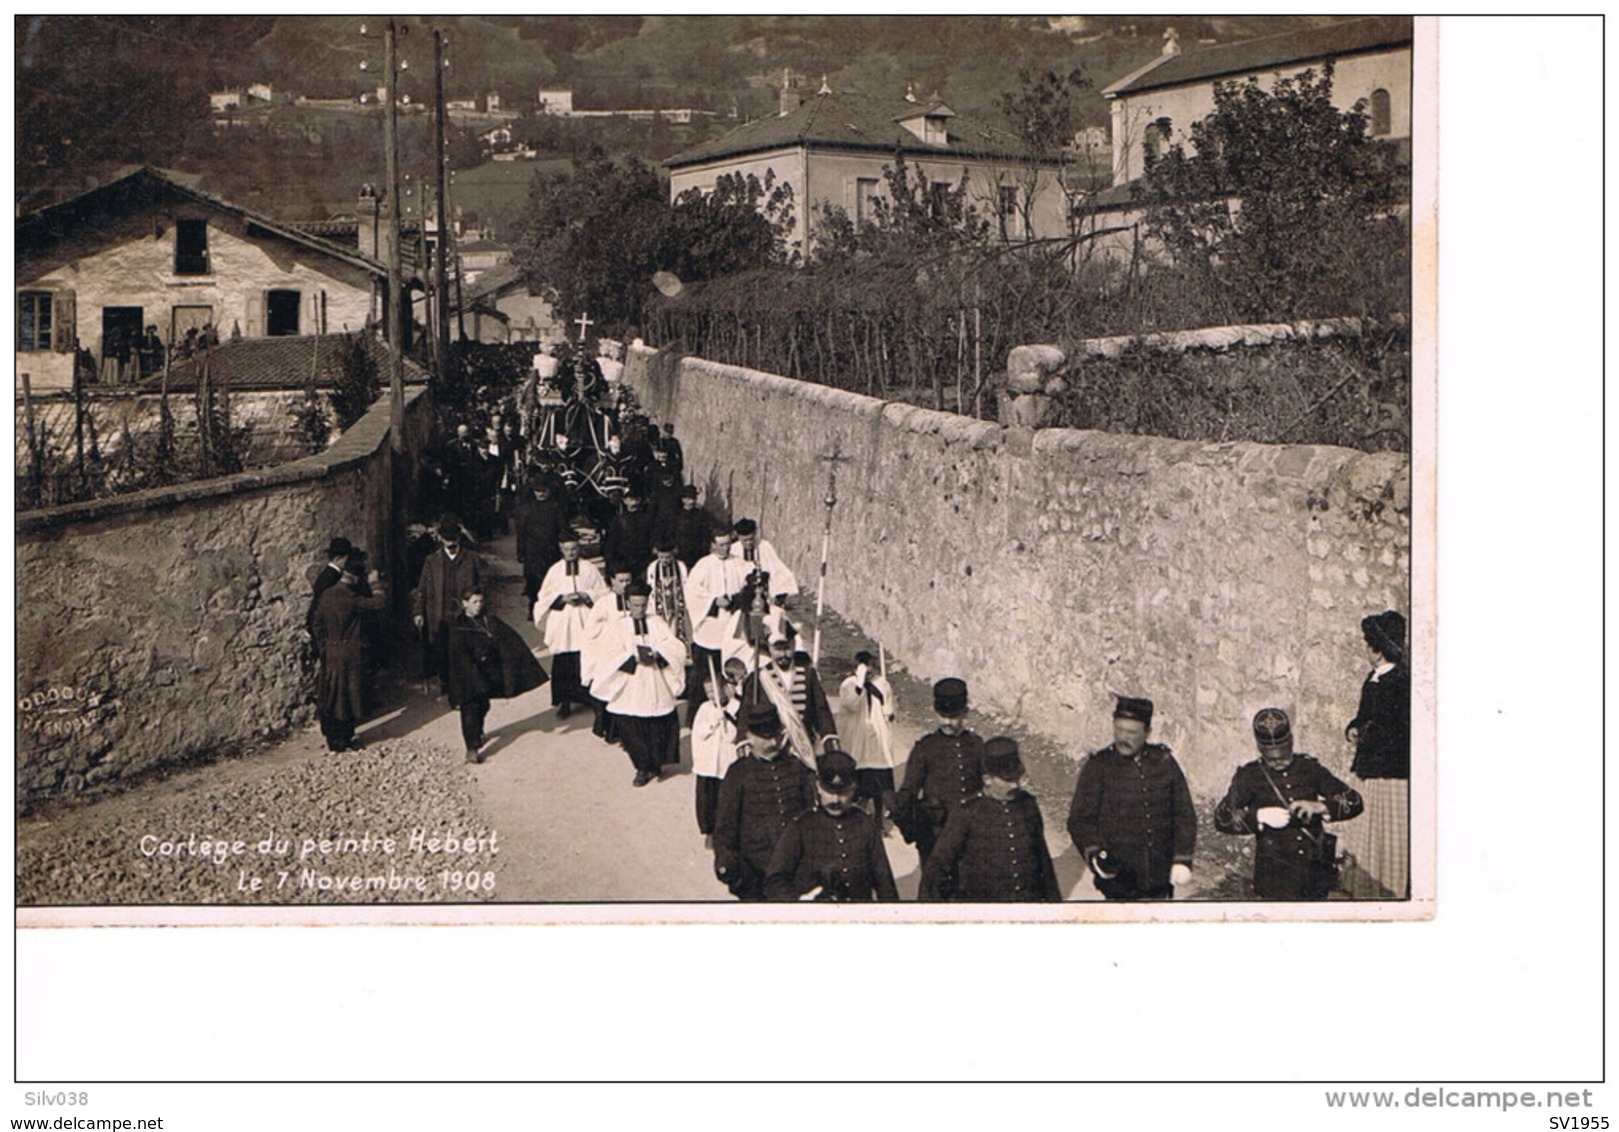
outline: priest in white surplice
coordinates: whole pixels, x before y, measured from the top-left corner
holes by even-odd
[[[584,705],[591,701],[581,681],[580,652],[589,637],[587,631],[592,608],[610,592],[599,570],[591,563],[581,558],[579,541],[571,531],[565,531],[559,541],[562,559],[551,566],[542,582],[534,607],[535,625],[543,629],[545,642],[552,655],[551,681],[552,699],[559,719],[566,719],[575,704]]]
[[[749,570],[759,569],[767,573],[769,581],[768,592],[775,604],[784,605],[787,598],[797,595],[798,587],[796,577],[780,557],[770,542],[759,536],[757,523],[749,518],[740,518],[734,525],[737,545],[734,552],[747,564]]]
[[[627,593],[628,615],[604,620],[592,649],[603,669],[594,689],[607,700],[619,741],[627,751],[636,770],[633,785],[640,787],[662,776],[664,767],[680,762],[676,699],[683,685],[687,651],[667,622],[648,610],[650,587],[638,580],[630,583]]]
[[[733,636],[742,607],[749,564],[732,553],[732,533],[722,528],[713,535],[710,553],[699,559],[689,571],[685,585],[686,607],[692,623],[692,655],[699,695],[690,701],[690,721],[705,698],[708,684],[723,662],[722,650]]]

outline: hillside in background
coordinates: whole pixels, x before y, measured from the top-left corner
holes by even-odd
[[[572,88],[577,108],[691,107],[716,111],[722,119],[689,127],[588,125],[607,150],[656,160],[729,126],[732,109],[743,119],[773,113],[784,70],[797,73],[811,93],[824,75],[834,89],[896,95],[913,83],[919,97],[938,92],[960,113],[994,119],[996,102],[1026,67],[1066,71],[1081,66],[1098,90],[1159,52],[1164,27],[1174,25],[1188,49],[1200,39],[1233,40],[1280,32],[1332,17],[873,17],[821,16],[599,17],[455,16],[406,18],[399,43],[408,66],[399,89],[419,105],[431,102],[433,28],[448,36],[447,96],[456,100],[500,92],[503,108],[531,111],[541,88]],[[202,173],[210,190],[287,218],[309,218],[350,207],[361,182],[382,180],[380,113],[339,113],[276,105],[269,129],[220,131],[211,123],[208,92],[266,81],[281,96],[351,100],[376,87],[382,52],[373,17],[20,16],[16,18],[16,206],[25,212],[93,186],[123,164],[151,164]],[[426,116],[406,116],[401,144],[404,169],[429,170],[430,134]],[[573,130],[556,136],[551,154],[575,151],[582,138]],[[1086,112],[1099,125],[1108,119],[1104,101],[1095,93]]]

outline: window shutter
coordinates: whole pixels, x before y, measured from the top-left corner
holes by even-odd
[[[247,323],[247,337],[261,337],[266,334],[265,317],[267,298],[263,292],[248,296]]]
[[[53,346],[56,352],[71,353],[77,349],[76,300],[75,292],[70,290],[63,290],[52,293],[52,326]]]

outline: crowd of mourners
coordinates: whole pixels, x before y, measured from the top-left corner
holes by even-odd
[[[932,687],[937,726],[899,760],[894,741],[895,696],[883,659],[863,651],[830,695],[791,615],[799,581],[750,517],[722,523],[703,504],[671,425],[647,421],[621,377],[616,344],[604,343],[599,357],[561,347],[540,355],[517,397],[476,406],[422,478],[436,521],[413,542],[410,607],[428,678],[459,714],[467,762],[482,762],[489,704],[547,684],[557,719],[588,712],[594,735],[628,753],[636,789],[664,779],[681,763],[682,701],[694,775],[696,825],[713,853],[715,877],[739,900],[892,901],[899,896],[883,841],[892,833],[915,845],[921,865],[920,900],[975,902],[1063,900],[1017,741],[967,730],[969,686],[954,676]],[[1261,900],[1321,900],[1339,889],[1352,897],[1408,897],[1409,675],[1404,617],[1389,610],[1361,622],[1371,667],[1345,735],[1356,748],[1349,783],[1294,746],[1292,720],[1282,708],[1265,708],[1251,722],[1257,757],[1239,768],[1211,817],[1222,833],[1255,838],[1253,892]],[[1083,761],[1066,827],[1102,898],[1167,901],[1192,880],[1198,818],[1185,775],[1168,746],[1150,740],[1155,705],[1143,696],[1120,696],[1113,711],[1112,741]],[[335,538],[315,582],[307,623],[319,657],[317,712],[330,750],[350,749],[366,709],[366,656],[384,600],[380,576],[345,538]],[[529,618],[542,635],[548,663],[488,607],[489,576],[475,546],[513,533]],[[1346,821],[1344,850],[1328,826]]]

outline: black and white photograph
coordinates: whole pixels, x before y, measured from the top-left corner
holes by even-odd
[[[1412,805],[1413,698],[1427,627],[1413,606],[1412,23],[1411,18],[399,18],[55,17],[19,24],[19,81],[42,100],[146,84],[113,121],[18,114],[18,907],[40,911],[200,906],[918,903],[952,919],[987,904],[1043,904],[1042,917],[1218,915],[1229,902],[1355,919],[1431,915],[1431,804]],[[102,48],[131,60],[69,82],[57,68]],[[199,48],[179,57],[147,49],[168,36]]]
[[[1442,20],[1402,15],[20,15],[15,17],[15,909],[20,936],[319,928],[404,940],[486,930],[722,933],[721,954],[768,930],[898,930],[919,949],[969,930],[1185,932],[1423,931],[1446,906],[1439,797],[1438,206]],[[815,945],[804,978],[872,979],[877,969]],[[874,1024],[912,1026],[902,988],[869,983]],[[777,1079],[888,1079],[882,1067],[798,1064]],[[1207,1080],[1197,1054],[1131,1079]],[[1374,971],[1332,990],[1326,1000],[1377,993]],[[607,1075],[665,1081],[658,1066],[622,1064]],[[1220,987],[1185,988],[1219,1014]]]

